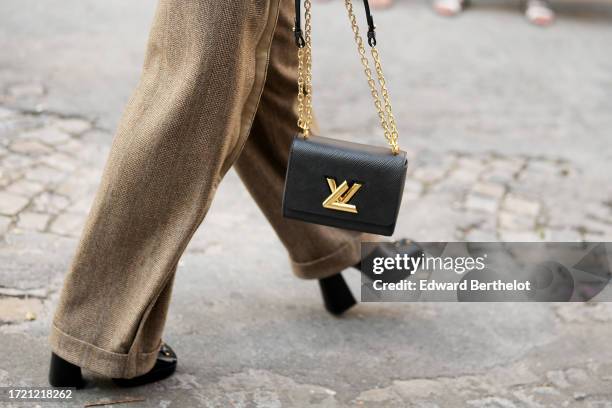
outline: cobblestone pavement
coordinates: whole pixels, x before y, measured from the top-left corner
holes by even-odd
[[[358,306],[343,319],[330,318],[322,311],[315,284],[290,277],[285,252],[233,172],[222,185],[203,228],[199,230],[181,261],[166,339],[180,353],[179,373],[165,382],[134,390],[118,390],[103,380],[79,392],[75,404],[142,396],[146,401],[129,406],[182,407],[468,407],[503,408],[612,407],[612,306],[606,304],[370,304]],[[398,98],[398,117],[406,118],[404,147],[409,153],[410,166],[397,234],[418,240],[515,241],[612,241],[612,191],[608,177],[612,170],[609,131],[612,127],[612,57],[600,51],[610,44],[612,29],[600,22],[612,14],[607,8],[577,11],[570,5],[561,6],[560,24],[546,33],[513,21],[503,8],[497,11],[508,30],[496,31],[487,10],[452,23],[432,17],[424,4],[399,5],[397,13],[380,13],[380,26],[396,25],[408,14],[408,30],[427,34],[428,41],[408,40],[417,56],[404,53],[404,42],[391,43],[385,51],[387,62],[394,54],[401,63],[389,64],[389,81],[412,94]],[[42,48],[31,43],[27,31],[16,30],[22,11],[13,0],[0,6],[0,28],[6,22],[31,53],[16,54],[13,60],[0,55],[0,337],[4,355],[0,364],[0,385],[44,385],[48,352],[46,334],[61,282],[94,194],[121,106],[105,102],[125,99],[139,62],[124,70],[126,76],[104,90],[93,87],[103,100],[81,95],[82,87],[70,88],[65,78],[56,78],[51,61],[40,59],[42,70],[28,60]],[[375,119],[364,91],[358,114],[341,109],[319,109],[323,129],[330,133],[377,142]],[[472,62],[473,72],[447,72],[416,64],[417,57],[436,67],[445,66],[446,53],[434,54],[426,44],[443,42],[442,27],[453,30],[452,35],[472,38],[474,54],[453,55],[459,65]],[[316,82],[320,106],[340,106],[334,98],[363,90],[341,75],[344,64],[317,65]],[[511,37],[520,45],[521,60],[512,61],[474,30],[475,25],[506,45]],[[568,75],[541,46],[541,38],[566,45],[563,62],[578,61]],[[128,6],[139,17],[134,38],[144,38],[151,11],[147,1]],[[341,6],[330,4],[316,25],[340,31]],[[126,27],[118,2],[109,2],[109,20]],[[558,81],[546,89],[523,86],[542,82],[544,67]],[[318,62],[342,51],[322,45]],[[504,65],[535,77],[513,75],[491,68]],[[94,15],[75,10],[87,25],[98,28]],[[105,32],[114,48],[126,30]],[[142,52],[140,43],[126,46],[130,61]],[[72,28],[86,37],[96,31],[88,26]],[[404,76],[404,64],[415,68],[414,77]],[[342,92],[332,88],[329,78],[337,78]],[[74,76],[84,79],[87,73],[74,66]],[[350,285],[358,289],[358,276],[349,275]],[[115,67],[109,62],[103,62],[99,72]],[[41,21],[41,10],[33,10],[34,21]],[[431,102],[431,106],[414,106],[417,100]],[[525,61],[537,54],[544,62]],[[449,139],[437,126],[448,127]],[[504,87],[491,75],[497,71]],[[463,93],[469,104],[455,98]],[[67,50],[62,56],[74,63]]]

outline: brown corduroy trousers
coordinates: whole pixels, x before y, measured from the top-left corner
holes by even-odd
[[[118,127],[100,185],[64,286],[51,330],[50,340],[53,352],[70,362],[109,377],[131,378],[149,371],[155,363],[168,308],[177,262],[208,209],[220,181],[232,164],[289,252],[294,272],[301,278],[320,278],[332,275],[359,261],[362,234],[284,219],[281,214],[282,193],[289,148],[296,129],[296,51],[292,34],[292,0],[257,0],[229,2],[214,0],[160,0],[150,35],[142,76]]]

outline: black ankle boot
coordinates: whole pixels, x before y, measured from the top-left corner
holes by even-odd
[[[55,387],[70,387],[81,388],[86,384],[82,377],[81,369],[80,367],[70,363],[53,353],[52,352],[49,373],[49,384]]]
[[[325,278],[319,280],[319,282],[325,307],[328,312],[334,315],[340,315],[349,309],[357,303],[342,275],[338,274]],[[375,257],[394,257],[398,254],[407,254],[411,257],[421,255],[422,249],[413,242],[407,239],[401,239],[390,245],[381,245],[374,249],[366,259],[371,259]],[[400,271],[391,271],[385,274],[384,282],[398,282],[410,275],[410,270],[402,270]],[[352,267],[358,270],[366,277],[371,280],[379,278],[370,271],[362,271],[360,262]]]
[[[167,345],[163,344],[160,350],[154,367],[148,372],[140,376],[128,379],[113,378],[114,383],[122,387],[130,387],[142,385],[165,379],[175,372],[177,364],[177,357],[173,350]],[[72,387],[81,388],[86,384],[82,377],[81,368],[75,365],[70,363],[53,353],[52,352],[49,374],[49,381],[52,386],[57,387]]]
[[[338,316],[345,312],[357,303],[344,279],[340,273],[326,278],[319,279],[319,284],[321,291],[325,308],[330,314]]]

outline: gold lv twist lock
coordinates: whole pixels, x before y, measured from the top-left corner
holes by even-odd
[[[328,209],[352,213],[358,213],[356,206],[348,203],[351,199],[363,185],[359,183],[354,183],[349,189],[348,183],[346,180],[337,187],[336,182],[333,178],[326,178],[331,193],[322,203],[323,207]]]

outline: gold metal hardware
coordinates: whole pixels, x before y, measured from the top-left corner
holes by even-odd
[[[379,54],[377,49],[374,45],[370,50],[374,63],[374,68],[376,72],[377,85],[370,67],[370,62],[367,57],[363,41],[353,9],[352,0],[344,0],[362,65],[364,70],[374,103],[385,138],[390,146],[393,154],[398,154],[400,149],[398,142],[399,135],[392,108]],[[306,139],[309,135],[312,122],[312,71],[311,0],[304,0],[305,12],[305,46],[298,49],[298,126]]]
[[[348,183],[346,180],[337,187],[336,182],[333,178],[327,178],[327,182],[330,189],[331,193],[322,203],[323,207],[329,209],[353,213],[358,213],[356,206],[348,203],[362,186],[360,183],[354,183],[349,189]]]
[[[298,126],[302,131],[303,136],[306,138],[310,135],[310,129],[313,121],[312,116],[312,48],[311,33],[312,29],[311,22],[311,9],[312,5],[311,0],[304,0],[305,14],[304,22],[305,20],[304,38],[305,46],[298,49],[298,117]]]
[[[392,110],[390,99],[386,85],[386,80],[383,73],[379,54],[375,46],[370,47],[377,78],[384,103],[384,109],[380,98],[378,90],[371,71],[369,59],[366,56],[365,49],[353,9],[352,0],[344,0],[345,4],[360,57],[361,62],[363,67],[375,106],[376,107],[385,138],[392,149],[393,154],[399,153],[398,137],[399,137],[395,120]]]

